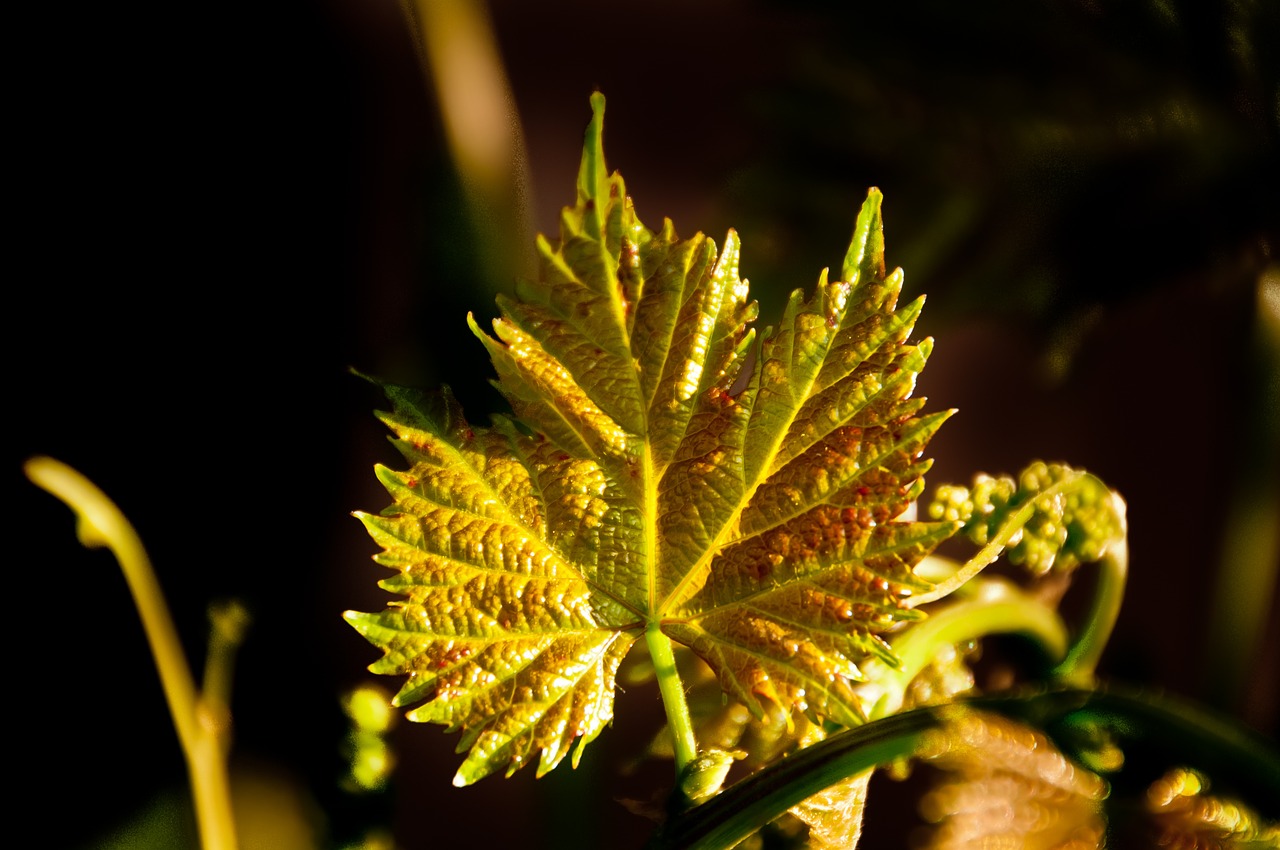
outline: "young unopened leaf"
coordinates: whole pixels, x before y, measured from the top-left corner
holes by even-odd
[[[731,231],[721,249],[701,233],[681,240],[669,220],[655,232],[640,223],[620,175],[606,172],[601,143],[604,98],[595,95],[573,206],[563,211],[559,241],[539,240],[540,274],[500,301],[492,337],[471,324],[491,355],[515,418],[496,417],[489,428],[469,426],[451,395],[385,387],[394,409],[383,416],[410,468],[377,472],[395,502],[379,515],[359,515],[384,551],[375,559],[399,573],[382,585],[402,597],[378,614],[347,613],[348,620],[386,655],[371,669],[409,676],[396,702],[419,705],[408,716],[461,730],[459,749],[469,751],[455,781],[461,784],[537,759],[539,774],[557,765],[580,737],[578,752],[610,721],[617,665],[637,638],[652,629],[695,650],[715,671],[723,688],[755,713],[804,711],[850,725],[862,718],[853,689],[866,658],[894,659],[879,634],[901,620],[921,617],[902,602],[931,585],[913,574],[914,564],[954,531],[958,524],[897,519],[923,489],[923,448],[949,413],[924,414],[911,394],[932,342],[907,343],[923,299],[898,308],[902,272],[885,275],[879,192],[869,192],[837,281],[822,273],[813,294],[793,293],[780,323],[757,338],[749,327],[757,312],[738,273],[739,242]]]

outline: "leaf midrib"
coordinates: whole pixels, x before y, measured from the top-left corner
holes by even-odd
[[[790,392],[794,406],[788,415],[785,427],[778,428],[773,444],[757,467],[756,479],[745,489],[743,495],[703,553],[664,599],[658,613],[660,617],[677,600],[682,600],[685,589],[697,576],[701,576],[709,567],[711,561],[726,543],[727,538],[736,528],[742,513],[750,503],[759,487],[768,478],[767,473],[778,454],[797,415],[807,401],[839,329],[828,334],[824,342],[822,357],[805,386],[801,403],[794,403],[799,394]],[[759,357],[754,364],[757,376],[762,378],[765,361]],[[796,315],[792,322],[790,349],[794,349]],[[758,399],[758,390],[752,397],[752,414]],[[747,430],[751,425],[749,413]],[[845,319],[842,314],[841,325]]]

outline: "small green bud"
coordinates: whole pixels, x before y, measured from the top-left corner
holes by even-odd
[[[681,780],[681,790],[687,798],[696,803],[705,801],[719,792],[734,761],[745,756],[744,752],[709,748],[700,753],[688,764]]]

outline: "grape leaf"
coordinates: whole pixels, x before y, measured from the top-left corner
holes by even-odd
[[[596,94],[579,173],[576,205],[563,211],[558,242],[539,237],[540,275],[500,301],[492,337],[468,321],[487,348],[515,417],[496,416],[489,428],[470,426],[449,391],[425,393],[387,385],[393,411],[381,414],[410,469],[376,471],[395,503],[378,515],[358,513],[382,551],[374,560],[399,572],[381,586],[401,596],[378,614],[347,612],[348,622],[384,652],[374,672],[409,675],[396,704],[422,703],[407,716],[462,731],[458,750],[469,752],[454,781],[463,784],[537,759],[540,775],[596,737],[612,717],[615,673],[628,648],[650,627],[691,648],[711,666],[724,689],[755,713],[802,711],[850,726],[862,718],[852,685],[868,657],[895,662],[879,632],[920,615],[902,602],[931,585],[913,574],[913,565],[956,529],[958,523],[904,521],[898,517],[923,490],[923,448],[950,412],[924,415],[912,392],[932,341],[907,342],[924,299],[897,307],[902,271],[885,275],[879,191],[868,192],[837,282],[822,274],[812,295],[794,292],[779,325],[755,337],[756,309],[738,272],[739,238],[730,230],[722,250],[701,233],[681,240],[669,220],[652,232],[639,219],[620,175],[606,172],[601,141],[604,99]]]

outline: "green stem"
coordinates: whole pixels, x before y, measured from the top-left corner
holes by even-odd
[[[660,623],[653,621],[646,628],[646,643],[653,662],[666,715],[669,729],[672,735],[677,776],[683,776],[687,767],[696,757],[697,747],[682,681],[676,665],[671,641],[661,630]]]
[[[1068,638],[1065,626],[1056,611],[1005,583],[986,582],[978,599],[957,603],[916,624],[891,645],[900,662],[899,668],[887,670],[874,681],[885,690],[870,713],[872,720],[895,713],[901,708],[907,686],[932,663],[941,647],[963,643],[993,634],[1010,633],[1022,634],[1036,641],[1052,660],[1062,659],[1067,651]]]
[[[224,730],[218,736],[226,754],[225,747],[230,743],[230,700],[235,656],[249,623],[249,615],[243,605],[235,600],[211,606],[209,611],[210,627],[209,644],[201,690],[201,702],[208,713]]]
[[[202,846],[207,850],[234,850],[236,843],[224,754],[227,726],[224,716],[200,697],[188,667],[175,628],[148,557],[136,531],[113,502],[82,474],[58,461],[39,456],[26,462],[24,469],[31,481],[67,504],[77,516],[77,533],[82,543],[89,548],[108,547],[117,558],[141,618],[188,767]]]
[[[1052,676],[1067,684],[1086,687],[1093,685],[1095,670],[1112,632],[1120,611],[1127,576],[1128,556],[1127,538],[1122,538],[1108,548],[1098,563],[1099,573],[1092,603],[1080,634],[1063,659],[1052,672]]]
[[[650,841],[649,850],[727,850],[811,795],[858,773],[915,753],[921,736],[972,709],[996,712],[1050,733],[1063,748],[1069,750],[1075,730],[1100,724],[1123,742],[1144,743],[1166,756],[1168,765],[1190,764],[1228,787],[1269,818],[1280,799],[1280,760],[1273,746],[1246,728],[1168,695],[1154,696],[1118,688],[1097,691],[1066,689],[978,697],[903,712],[830,737],[792,755],[727,788],[712,799],[669,820]]]

